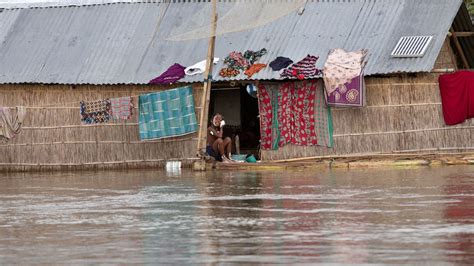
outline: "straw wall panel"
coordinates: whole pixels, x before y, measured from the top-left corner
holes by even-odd
[[[459,152],[470,150],[474,147],[474,119],[468,120],[459,125],[451,126],[446,126],[444,122],[437,78],[438,74],[417,74],[419,75],[379,78],[366,78],[367,90],[367,106],[362,108],[332,108],[334,135],[334,148],[315,146],[304,147],[293,145],[286,145],[275,151],[262,151],[262,157],[266,160],[288,159],[298,157],[306,157],[332,155],[343,155],[389,153],[408,150],[413,152],[429,149],[434,150]]]
[[[0,143],[0,171],[17,170],[23,171],[32,170],[112,168],[163,166],[167,159],[175,159],[184,158],[187,163],[191,162],[188,158],[194,158],[197,144],[197,133],[190,134],[183,136],[153,141],[140,141],[138,130],[138,100],[137,96],[143,93],[160,91],[168,88],[153,86],[118,85],[114,86],[96,86],[38,85],[13,84],[0,86],[0,106],[14,107],[20,105],[27,107],[27,114],[24,121],[22,132],[7,143]],[[123,96],[134,96],[135,109],[133,117],[126,121],[111,121],[105,124],[91,125],[82,125],[80,121],[79,104],[81,100],[89,101]],[[193,91],[195,98],[196,114],[199,123],[200,102],[202,90],[200,86],[193,86]]]

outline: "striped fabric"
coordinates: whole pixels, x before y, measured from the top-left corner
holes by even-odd
[[[281,77],[293,78],[297,78],[301,80],[305,79],[314,78],[319,75],[320,71],[316,68],[316,61],[320,58],[315,56],[309,55],[308,54],[305,58],[298,62],[292,65],[288,68],[283,70],[281,74]]]
[[[141,95],[139,97],[139,131],[141,140],[154,140],[169,137],[185,135],[197,131],[198,127],[196,120],[192,87],[184,87],[158,92]]]

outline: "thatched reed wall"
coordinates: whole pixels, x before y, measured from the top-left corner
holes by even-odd
[[[308,146],[304,147],[293,145],[287,145],[276,151],[262,151],[262,157],[266,160],[333,155],[344,155],[411,152],[460,152],[474,150],[474,119],[468,120],[462,124],[453,126],[446,126],[444,122],[437,78],[435,74],[427,74],[414,77],[366,78],[367,90],[367,106],[362,108],[332,108],[334,135],[334,148],[315,146]]]
[[[363,155],[383,153],[415,153],[426,152],[430,153],[451,152],[465,152],[474,150],[474,119],[469,120],[460,125],[446,126],[443,119],[438,80],[439,74],[426,74],[419,74],[401,75],[389,77],[366,77],[367,97],[367,106],[362,108],[332,108],[334,135],[334,147],[330,148],[318,146],[305,146],[287,145],[276,151],[262,151],[261,156],[266,160],[275,160],[304,157],[345,155]],[[452,50],[446,41],[436,62],[435,68],[455,68],[453,61]]]
[[[133,118],[126,121],[112,121],[108,123],[95,125],[81,125],[78,103],[82,100],[89,101],[107,98],[126,96],[137,96],[144,93],[170,89],[157,86],[142,86],[124,85],[98,86],[80,85],[76,86],[60,85],[0,85],[0,106],[14,107],[20,105],[27,107],[27,112],[22,131],[17,137],[5,144],[0,143],[0,171],[17,170],[21,171],[34,170],[71,169],[128,168],[154,166],[163,166],[167,160],[180,159],[185,164],[196,157],[197,133],[187,135],[179,137],[147,142],[140,141],[138,129],[138,98],[134,97],[135,108]],[[194,93],[197,121],[199,120],[202,86],[194,86]]]

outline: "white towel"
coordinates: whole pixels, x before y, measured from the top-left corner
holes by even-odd
[[[185,69],[185,74],[188,75],[194,75],[204,73],[206,65],[206,60],[203,60]],[[214,58],[214,59],[213,63],[216,64],[218,63],[219,59],[220,58]]]

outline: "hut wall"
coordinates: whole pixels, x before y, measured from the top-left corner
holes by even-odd
[[[366,78],[367,94],[367,106],[360,108],[332,108],[334,135],[334,144],[333,148],[317,146],[306,146],[286,145],[275,151],[262,151],[262,157],[266,160],[286,159],[290,158],[335,155],[361,155],[383,153],[411,153],[428,152],[432,153],[447,152],[462,152],[474,150],[474,119],[468,120],[461,124],[453,126],[446,126],[443,117],[438,81],[438,74],[419,74],[415,76],[407,76],[379,78]]]
[[[435,63],[434,69],[442,70],[443,69],[455,69],[457,68],[455,55],[451,46],[448,38],[446,38],[444,43],[441,49],[437,59]]]
[[[161,91],[170,87],[125,85],[103,86],[82,85],[78,86],[56,85],[18,85],[12,84],[0,86],[0,106],[12,107],[21,105],[27,107],[27,112],[21,133],[7,143],[0,143],[0,171],[19,170],[18,171],[63,169],[132,168],[154,166],[163,166],[167,160],[180,159],[185,164],[196,157],[197,133],[154,141],[140,142],[138,128],[138,100],[137,96],[143,93]],[[112,121],[108,123],[93,125],[81,125],[79,104],[81,100],[89,101],[132,95],[135,107],[132,119],[124,121]],[[197,86],[193,88],[197,120],[199,124],[200,105],[202,89]]]

